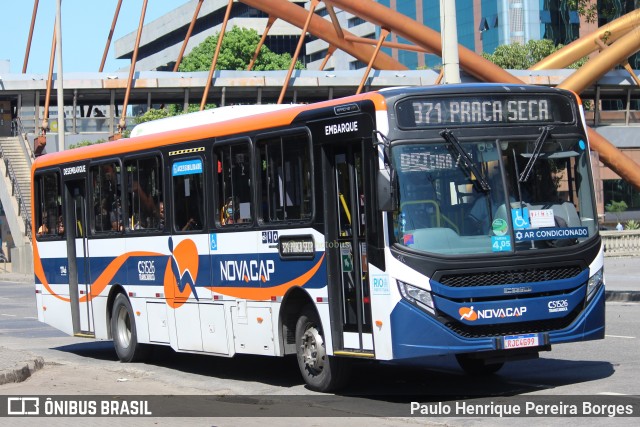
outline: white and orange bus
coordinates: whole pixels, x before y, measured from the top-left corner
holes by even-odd
[[[33,166],[34,269],[39,320],[72,335],[112,341],[121,362],[140,360],[153,345],[165,345],[177,351],[231,357],[238,353],[275,356],[295,354],[305,381],[313,390],[328,391],[345,384],[350,360],[358,358],[406,363],[437,355],[454,354],[463,369],[475,373],[493,373],[507,361],[535,357],[555,344],[604,338],[603,249],[597,226],[588,142],[580,99],[571,92],[543,87],[474,84],[416,88],[397,88],[309,105],[225,107],[143,124],[133,129],[131,138],[38,157]]]

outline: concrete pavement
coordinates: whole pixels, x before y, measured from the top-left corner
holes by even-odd
[[[640,302],[640,257],[627,257],[613,258],[605,257],[606,300],[620,302]],[[0,345],[0,385],[11,382],[20,382],[26,380],[35,371],[45,366],[43,357],[22,351],[18,351],[6,348]],[[33,276],[10,272],[10,264],[7,271],[0,269],[0,287],[2,282],[23,283],[27,286],[32,286],[34,282]]]

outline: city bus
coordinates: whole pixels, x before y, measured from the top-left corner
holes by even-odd
[[[230,357],[239,354],[278,356],[295,355],[308,389],[326,392],[345,386],[352,363],[357,359],[399,364],[428,363],[429,357],[451,355],[467,373],[490,375],[510,361],[534,358],[558,344],[604,338],[603,245],[599,236],[590,153],[581,101],[576,94],[561,89],[521,85],[466,84],[389,89],[307,105],[230,106],[144,123],[133,128],[131,138],[39,156],[33,164],[32,177],[35,290],[39,320],[71,335],[112,341],[121,362],[141,361],[155,345],[169,346],[176,351]]]

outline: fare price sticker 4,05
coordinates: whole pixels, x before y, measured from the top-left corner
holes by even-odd
[[[528,334],[505,336],[503,338],[503,348],[508,349],[530,347],[535,347],[540,345],[539,334],[534,333]]]

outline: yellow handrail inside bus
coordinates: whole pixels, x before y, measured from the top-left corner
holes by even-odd
[[[351,215],[347,204],[343,194],[341,193],[339,193],[339,198],[346,215],[350,226],[352,224],[351,219]]]
[[[418,200],[408,201],[401,203],[400,208],[402,211],[405,206],[409,205],[424,204],[428,204],[433,205],[435,210],[436,216],[436,227],[442,227],[441,221],[443,220],[449,224],[451,228],[455,230],[459,235],[459,227],[445,215],[441,214],[439,205],[437,201],[428,199]]]

